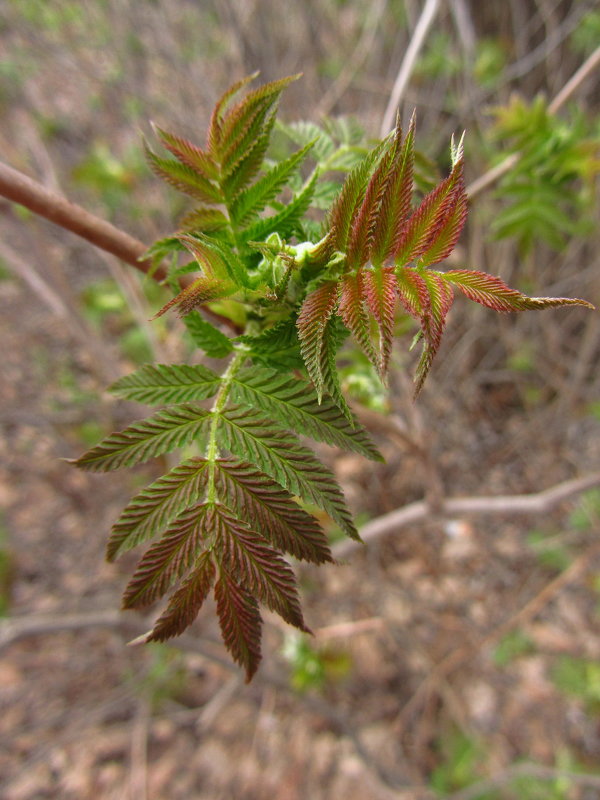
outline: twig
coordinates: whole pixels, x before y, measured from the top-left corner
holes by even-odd
[[[583,477],[563,482],[538,493],[532,494],[454,498],[442,501],[438,513],[445,517],[469,514],[494,515],[538,514],[547,512],[565,500],[600,484],[600,471]],[[375,519],[365,525],[360,532],[364,543],[370,543],[383,536],[396,532],[402,528],[429,518],[432,512],[429,504],[424,501],[417,501]],[[337,544],[333,549],[335,558],[344,558],[362,546],[358,543],[349,540]]]
[[[145,699],[140,699],[137,708],[131,731],[130,758],[129,791],[130,800],[147,800],[148,796],[148,740],[151,716],[149,702]]]
[[[600,788],[600,775],[573,772],[531,763],[521,763],[510,766],[488,779],[482,780],[463,789],[446,796],[445,800],[473,800],[505,785],[515,779],[521,777],[527,777],[545,781],[567,780],[573,784],[596,788]]]
[[[0,194],[10,200],[20,204],[37,214],[85,239],[100,248],[114,255],[144,273],[148,273],[152,266],[150,260],[139,260],[148,249],[142,242],[115,227],[110,223],[97,217],[76,204],[69,201],[23,174],[0,161]],[[166,272],[160,267],[152,274],[156,280],[161,281],[166,278]]]
[[[381,123],[380,134],[382,138],[388,134],[392,127],[396,112],[413,70],[418,56],[430,28],[440,7],[440,0],[426,0],[425,4],[410,41],[398,73]]]
[[[572,77],[558,93],[548,106],[548,112],[555,115],[600,63],[600,47],[598,47],[575,73]],[[505,158],[504,160],[471,183],[467,188],[467,195],[471,198],[487,188],[512,169],[521,157],[521,153],[513,153]]]

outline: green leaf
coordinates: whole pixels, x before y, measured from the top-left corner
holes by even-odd
[[[301,192],[296,195],[292,201],[276,214],[260,219],[247,228],[243,233],[243,240],[247,242],[264,240],[272,233],[277,232],[284,239],[292,235],[296,227],[309,207],[316,183],[318,174],[315,170],[306,182]]]
[[[247,270],[237,254],[232,247],[211,237],[200,234],[193,235],[184,234],[179,237],[181,241],[202,267],[204,272],[215,278],[226,282],[231,280],[235,286],[248,286]]]
[[[199,174],[193,169],[175,160],[157,157],[146,145],[145,150],[147,159],[151,168],[156,175],[162,178],[177,189],[200,201],[210,203],[222,203],[222,196],[218,187],[205,177]]]
[[[122,399],[153,405],[176,403],[187,401],[199,401],[213,396],[218,390],[220,383],[220,376],[202,365],[158,365],[145,365],[135,372],[116,381],[108,390]]]
[[[304,622],[298,596],[295,577],[289,565],[265,540],[223,506],[217,505],[214,510],[213,527],[218,558],[231,574],[237,575],[243,585],[266,606],[277,613],[286,621],[303,631],[310,632]]]
[[[249,367],[240,371],[233,382],[230,396],[235,403],[240,403],[252,408],[260,408],[284,426],[317,440],[348,450],[360,453],[373,460],[384,460],[363,428],[359,427],[357,422],[352,426],[334,403],[326,396],[320,404],[314,389],[304,380],[291,377],[284,373],[258,367]]]
[[[164,409],[145,419],[132,424],[122,431],[111,434],[76,460],[70,462],[86,471],[108,471],[137,464],[171,451],[186,444],[195,438],[206,434],[211,415],[209,411],[192,404],[181,404]]]
[[[252,528],[258,531],[278,549],[289,553],[299,559],[317,563],[333,561],[327,539],[316,519],[302,509],[293,501],[292,496],[275,481],[248,462],[229,458],[216,461],[215,484],[219,498],[226,505],[236,512],[239,518],[247,520]]]
[[[107,560],[112,561],[120,555],[161,532],[181,513],[202,499],[208,481],[207,462],[204,458],[193,458],[183,462],[151,484],[132,498],[113,526],[107,549]]]
[[[223,445],[233,454],[256,465],[290,492],[314,503],[328,513],[351,538],[359,539],[351,516],[345,505],[342,493],[330,471],[318,461],[312,452],[298,443],[297,439],[259,411],[232,406],[220,415],[218,431]]]
[[[249,353],[254,361],[276,369],[280,371],[287,371],[291,369],[298,369],[304,367],[304,362],[300,353],[300,345],[295,318],[289,318],[282,321],[265,330],[257,336],[243,335],[238,337],[237,341],[242,342],[249,347]]]
[[[219,359],[227,357],[233,350],[233,346],[229,337],[224,334],[210,323],[197,311],[193,311],[183,318],[183,322],[195,345],[202,349],[207,356],[211,358]]]
[[[187,214],[180,220],[180,229],[187,232],[196,233],[213,234],[229,227],[229,222],[223,213],[219,209],[200,206]]]
[[[159,542],[151,546],[139,562],[133,575],[127,586],[123,596],[123,609],[145,607],[162,596],[177,579],[192,566],[201,547],[203,538],[211,530],[206,524],[208,511],[214,508],[207,503],[190,508],[174,520]]]
[[[244,588],[238,584],[234,576],[229,573],[225,566],[219,564],[219,579],[215,586],[215,596],[219,620],[224,643],[236,662],[246,669],[246,681],[249,682],[256,671],[261,659],[261,637],[262,621],[255,598]]]
[[[184,632],[195,620],[212,586],[215,576],[215,567],[210,552],[203,552],[196,561],[193,571],[183,582],[178,590],[173,594],[165,611],[156,622],[146,641],[163,642]]]
[[[290,177],[295,173],[311,148],[313,143],[309,143],[305,147],[293,154],[287,159],[278,163],[273,167],[258,181],[237,195],[231,207],[232,220],[239,226],[246,224],[249,220],[258,215],[279,193],[288,182]]]

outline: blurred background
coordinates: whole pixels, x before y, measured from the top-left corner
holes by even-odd
[[[142,414],[140,408],[111,399],[104,387],[141,363],[189,359],[190,348],[175,318],[147,322],[166,297],[164,290],[80,239],[0,198],[0,454],[0,794],[8,800],[113,798],[137,800],[315,799],[592,800],[600,797],[600,476],[599,313],[576,308],[502,316],[457,298],[437,359],[420,398],[412,403],[410,333],[396,343],[390,398],[383,394],[356,353],[342,359],[346,392],[366,403],[364,418],[388,461],[377,465],[323,448],[361,525],[425,497],[431,510],[417,523],[394,526],[336,566],[301,571],[302,594],[313,637],[298,636],[267,614],[263,667],[248,687],[223,651],[210,607],[203,611],[190,636],[170,646],[125,647],[146,623],[132,612],[120,619],[119,598],[136,555],[110,566],[103,561],[106,533],[131,494],[160,474],[152,465],[127,474],[97,476],[77,472],[63,462]],[[451,263],[492,273],[529,294],[575,296],[600,304],[598,205],[600,69],[567,84],[582,65],[598,63],[600,11],[594,0],[426,0],[311,0],[283,3],[270,0],[0,0],[0,149],[2,160],[146,242],[169,234],[187,204],[153,176],[143,160],[142,136],[152,141],[151,121],[202,144],[213,103],[232,82],[258,69],[264,81],[303,72],[282,98],[283,121],[344,116],[373,139],[390,130],[398,99],[403,120],[416,108],[421,169],[436,176],[448,167],[450,136],[466,130],[466,174],[472,196],[469,219]],[[435,513],[442,498],[505,497],[505,501],[450,518]],[[581,491],[541,495],[535,514],[512,499],[582,478]]]

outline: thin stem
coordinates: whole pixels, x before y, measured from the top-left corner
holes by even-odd
[[[214,478],[214,463],[218,457],[219,453],[217,439],[217,433],[220,414],[226,404],[232,381],[239,371],[247,357],[247,351],[240,349],[235,353],[222,377],[220,387],[211,409],[212,419],[210,425],[208,442],[205,457],[209,464],[209,469],[206,502],[211,503],[216,502],[216,494]]]
[[[440,0],[426,0],[423,10],[415,28],[394,84],[384,115],[379,135],[384,138],[392,128],[397,109],[411,76],[420,51],[425,41],[428,32],[440,7]]]

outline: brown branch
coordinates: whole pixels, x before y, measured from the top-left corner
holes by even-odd
[[[145,244],[107,222],[97,217],[76,204],[71,202],[20,172],[0,162],[0,195],[27,208],[34,213],[47,219],[57,225],[74,233],[146,274],[150,271],[152,265],[149,260],[140,260],[148,248]],[[160,282],[166,278],[166,273],[160,266],[151,276]]]
[[[435,513],[446,517],[471,514],[493,515],[538,514],[547,512],[565,500],[600,484],[600,471],[586,476],[561,483],[535,494],[482,497],[471,497],[455,498],[442,501]],[[417,501],[375,519],[363,527],[360,532],[363,541],[368,544],[381,537],[396,532],[409,525],[424,521],[432,516],[432,509],[426,501]],[[335,558],[343,558],[361,547],[359,543],[349,540],[340,543],[333,548]]]

